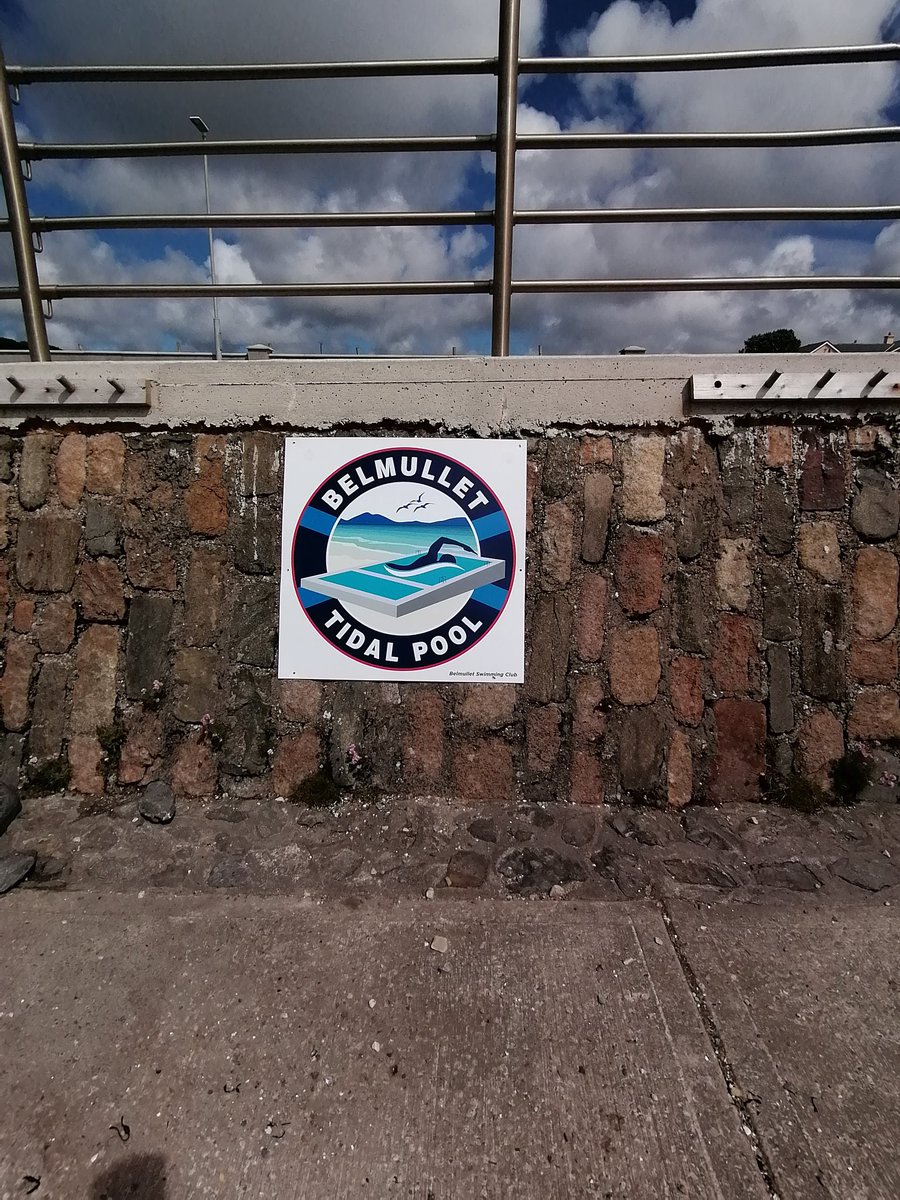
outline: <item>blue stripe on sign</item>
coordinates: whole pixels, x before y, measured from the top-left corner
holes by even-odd
[[[321,594],[304,588],[298,589],[300,601],[304,608],[308,609],[331,599],[334,604],[333,598]]]
[[[477,537],[482,541],[494,536],[508,532],[509,527],[505,517],[501,511],[478,519],[473,522]]]
[[[300,523],[303,527],[325,535],[330,534],[333,527],[337,520],[336,516],[308,506],[302,516]]]
[[[493,584],[489,584],[475,590],[472,594],[472,599],[476,600],[493,609],[498,610],[502,608],[507,598],[507,594],[506,590]]]

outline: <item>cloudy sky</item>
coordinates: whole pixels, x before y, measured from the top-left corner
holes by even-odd
[[[247,62],[489,56],[496,52],[497,10],[484,0],[264,0],[78,0],[0,0],[4,50],[9,63]],[[221,84],[31,85],[16,110],[20,138],[53,141],[183,140],[195,136],[187,116],[199,112],[219,138],[491,132],[496,88],[492,77],[459,78]],[[519,131],[758,130],[900,124],[897,65],[867,64],[751,71],[523,79],[519,94]],[[517,165],[517,208],[897,203],[900,153],[886,146],[779,149],[519,153]],[[900,274],[900,223],[518,226],[514,270],[518,278],[841,273]],[[879,341],[888,329],[900,330],[900,296],[845,292],[513,297],[513,353],[609,353],[636,342],[654,352],[736,350],[750,333],[791,325],[803,340]],[[619,54],[868,43],[900,39],[900,5],[894,0],[523,0],[522,55]],[[211,158],[212,207],[217,211],[311,211],[483,208],[492,204],[493,159],[485,154]],[[398,353],[487,352],[490,345],[488,296],[367,300],[225,300],[219,305],[226,351],[262,340],[287,353]],[[216,264],[222,283],[468,278],[490,273],[490,227],[436,229],[216,231]],[[33,213],[203,211],[201,159],[38,161],[29,193]],[[204,231],[47,234],[38,269],[46,282],[205,281],[209,266]],[[49,337],[59,347],[209,350],[212,341],[209,301],[67,301],[56,304]],[[21,317],[14,305],[0,303],[0,334],[21,336]],[[14,282],[7,239],[0,239],[2,282]]]

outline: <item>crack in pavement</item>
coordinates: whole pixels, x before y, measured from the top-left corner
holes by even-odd
[[[745,1092],[738,1084],[735,1071],[727,1055],[726,1049],[701,983],[680,941],[674,922],[666,904],[662,903],[660,907],[664,925],[719,1067],[730,1099],[739,1114],[741,1127],[750,1142],[758,1169],[771,1200],[781,1200],[776,1184],[774,1168],[764,1146],[755,1118],[753,1105],[759,1103],[759,1098]]]

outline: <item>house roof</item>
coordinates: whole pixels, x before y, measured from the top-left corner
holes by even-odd
[[[832,352],[843,353],[864,353],[893,352],[900,349],[900,341],[888,345],[883,342],[873,343],[862,343],[858,342],[840,343],[825,340],[800,346],[800,353],[813,353],[825,347],[830,348]]]

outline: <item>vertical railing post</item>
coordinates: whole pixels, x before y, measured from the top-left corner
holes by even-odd
[[[516,130],[519,48],[520,0],[501,0],[499,28],[496,143],[495,160],[494,248],[492,290],[492,356],[507,356],[509,352],[512,264],[513,220],[515,183]]]
[[[50,351],[43,311],[28,207],[3,53],[0,47],[0,168],[5,196],[26,334],[31,360],[44,362],[50,361]]]

